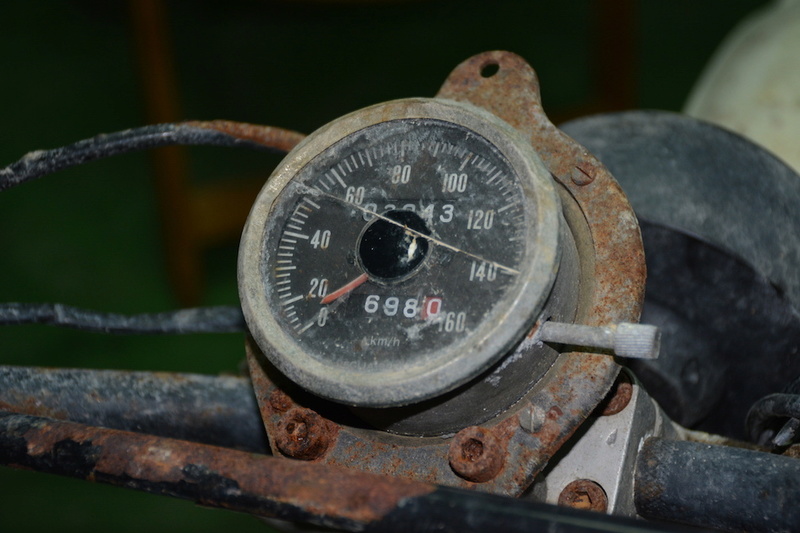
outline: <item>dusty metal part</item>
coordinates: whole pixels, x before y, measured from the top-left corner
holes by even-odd
[[[458,475],[469,481],[481,483],[491,480],[503,469],[505,452],[499,439],[489,430],[476,426],[472,426],[459,431],[451,441],[449,453],[449,464]]]
[[[541,325],[538,331],[539,338],[545,342],[584,347],[597,350],[611,350],[613,354],[619,357],[643,359],[654,359],[658,357],[660,346],[660,330],[653,325],[624,323],[602,326],[588,326],[577,324],[548,321]]]
[[[269,449],[250,381],[246,378],[189,374],[136,372],[101,370],[55,369],[2,366],[0,370],[0,409],[21,413],[185,440],[261,453]]]
[[[800,518],[800,459],[739,448],[656,438],[651,438],[644,443],[635,468],[635,503],[638,513],[644,518],[682,523],[727,531],[788,532],[797,531]]]
[[[564,215],[580,256],[578,311],[574,322],[594,326],[638,321],[644,294],[645,267],[641,239],[636,219],[621,189],[601,163],[583,148],[553,126],[542,110],[535,72],[522,58],[508,52],[489,52],[474,57],[459,65],[447,79],[436,97],[469,103],[494,113],[528,138],[559,185]],[[399,436],[367,429],[311,396],[294,389],[272,369],[251,340],[248,344],[248,362],[262,415],[274,451],[274,438],[281,415],[269,400],[275,390],[283,390],[294,404],[313,409],[340,426],[338,440],[320,461],[372,472],[507,495],[519,495],[606,395],[619,372],[619,366],[606,354],[561,354],[535,387],[511,410],[501,414],[481,425],[496,436],[506,451],[503,468],[492,480],[475,484],[456,475],[448,463],[451,438],[432,437],[420,438]],[[545,416],[529,424],[523,419],[531,406],[536,406]],[[575,169],[594,178],[588,183],[577,185],[572,178]],[[486,77],[482,74],[488,65],[498,65],[496,73]],[[522,342],[537,342],[530,337]]]
[[[574,494],[574,480],[592,480],[604,489],[605,510],[611,514],[635,517],[632,471],[642,442],[652,436],[676,436],[676,430],[645,391],[624,371],[618,380],[617,390],[630,391],[610,395],[609,405],[619,398],[614,407],[615,414],[602,415],[603,403],[596,412],[578,431],[574,438],[560,450],[537,479],[529,496],[538,501],[562,504],[563,494]]]
[[[579,479],[568,484],[560,493],[558,499],[558,505],[600,512],[606,512],[608,503],[605,491],[599,484],[591,480],[585,479]]]

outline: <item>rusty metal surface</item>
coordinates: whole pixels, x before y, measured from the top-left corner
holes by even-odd
[[[597,410],[601,416],[609,416],[617,414],[627,407],[632,398],[633,392],[633,386],[632,381],[627,372],[621,372],[609,393],[605,399],[598,406]]]
[[[469,481],[481,483],[494,479],[504,466],[505,449],[496,435],[490,430],[476,426],[470,426],[457,433],[450,443],[449,456],[449,464],[459,476]]]
[[[5,412],[0,412],[0,464],[20,468],[27,468],[192,500],[204,505],[246,512],[257,515],[305,521],[353,530],[363,529],[364,524],[379,520],[406,499],[432,493],[436,488],[429,484],[388,478],[330,466],[293,461],[189,442]]]
[[[245,378],[188,374],[69,369],[55,369],[2,366],[0,370],[0,409],[19,413],[168,437],[268,454],[266,437],[249,380]]]
[[[305,134],[277,127],[223,120],[214,120],[212,121],[189,121],[182,123],[187,126],[218,131],[241,140],[253,142],[280,151],[287,152],[291,150],[305,138]]]
[[[608,505],[608,499],[606,494],[602,487],[594,481],[585,479],[579,479],[568,484],[562,491],[558,499],[558,505],[600,512],[606,512]]]
[[[0,464],[77,478],[190,500],[201,505],[352,531],[382,532],[480,532],[492,528],[514,533],[545,530],[566,533],[585,533],[624,529],[630,531],[677,531],[670,528],[609,516],[591,515],[581,511],[376,475],[320,464],[288,460],[189,442],[0,411]]]
[[[252,341],[247,344],[251,376],[272,449],[280,453],[275,441],[287,413],[296,408],[311,409],[340,427],[334,442],[313,461],[457,487],[516,496],[524,490],[552,456],[607,395],[620,369],[609,354],[563,353],[539,383],[513,408],[478,428],[503,459],[477,477],[465,480],[463,464],[452,465],[451,438],[425,438],[403,437],[359,427],[359,423],[339,413],[322,412],[327,404],[294,389],[277,375]],[[642,244],[636,218],[622,190],[603,165],[583,148],[552,125],[542,110],[535,72],[521,57],[505,52],[489,52],[474,57],[459,65],[448,78],[436,97],[467,102],[494,113],[527,136],[560,186],[564,213],[580,254],[579,299],[576,323],[602,325],[638,321],[644,294],[645,265]],[[533,425],[519,419],[532,408],[544,415]],[[498,70],[489,77],[486,67],[497,64]]]
[[[532,68],[519,56],[506,52],[489,52],[472,57],[459,65],[448,78],[437,96],[471,103],[491,111],[530,137],[532,144],[556,180],[566,191],[562,198],[573,199],[582,215],[569,217],[569,207],[565,211],[580,251],[582,268],[581,301],[576,322],[591,325],[615,324],[623,321],[638,322],[644,296],[645,268],[643,247],[636,218],[623,191],[602,163],[551,123],[542,108],[537,77]],[[619,368],[609,356],[597,354],[565,354],[544,379],[545,386],[530,397],[530,403],[548,410],[550,422],[539,433],[542,442],[538,463],[542,464],[572,433],[610,389]],[[497,71],[488,78],[486,68],[497,64]]]

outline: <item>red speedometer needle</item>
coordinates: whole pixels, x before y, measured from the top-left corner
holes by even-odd
[[[364,273],[359,276],[340,288],[324,297],[320,302],[322,305],[328,304],[347,294],[361,285],[368,280],[368,275]]]

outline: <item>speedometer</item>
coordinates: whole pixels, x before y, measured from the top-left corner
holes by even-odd
[[[503,357],[521,340],[538,317],[553,284],[559,262],[560,203],[550,176],[527,140],[495,116],[470,105],[439,99],[408,99],[381,104],[345,116],[313,133],[279,165],[256,201],[243,236],[239,261],[240,297],[251,334],[269,360],[289,378],[314,393],[347,405],[377,407],[404,405],[440,395],[472,379]]]

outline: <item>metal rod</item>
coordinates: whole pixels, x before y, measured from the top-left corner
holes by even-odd
[[[676,529],[567,508],[561,508],[514,499],[356,471],[327,465],[252,454],[223,448],[0,411],[0,464],[69,476],[191,500],[207,506],[355,531],[409,533],[413,531],[470,533],[492,529],[508,532],[552,531],[561,533],[671,531]]]
[[[115,429],[132,431],[266,454],[268,447],[266,435],[249,379],[229,376],[212,376],[178,373],[158,373],[102,370],[56,369],[0,366],[0,409]]]
[[[643,324],[623,323],[605,326],[593,326],[547,321],[540,326],[539,334],[542,341],[612,351],[616,356],[629,358],[654,359],[658,357],[660,346],[660,330],[655,326]]]

